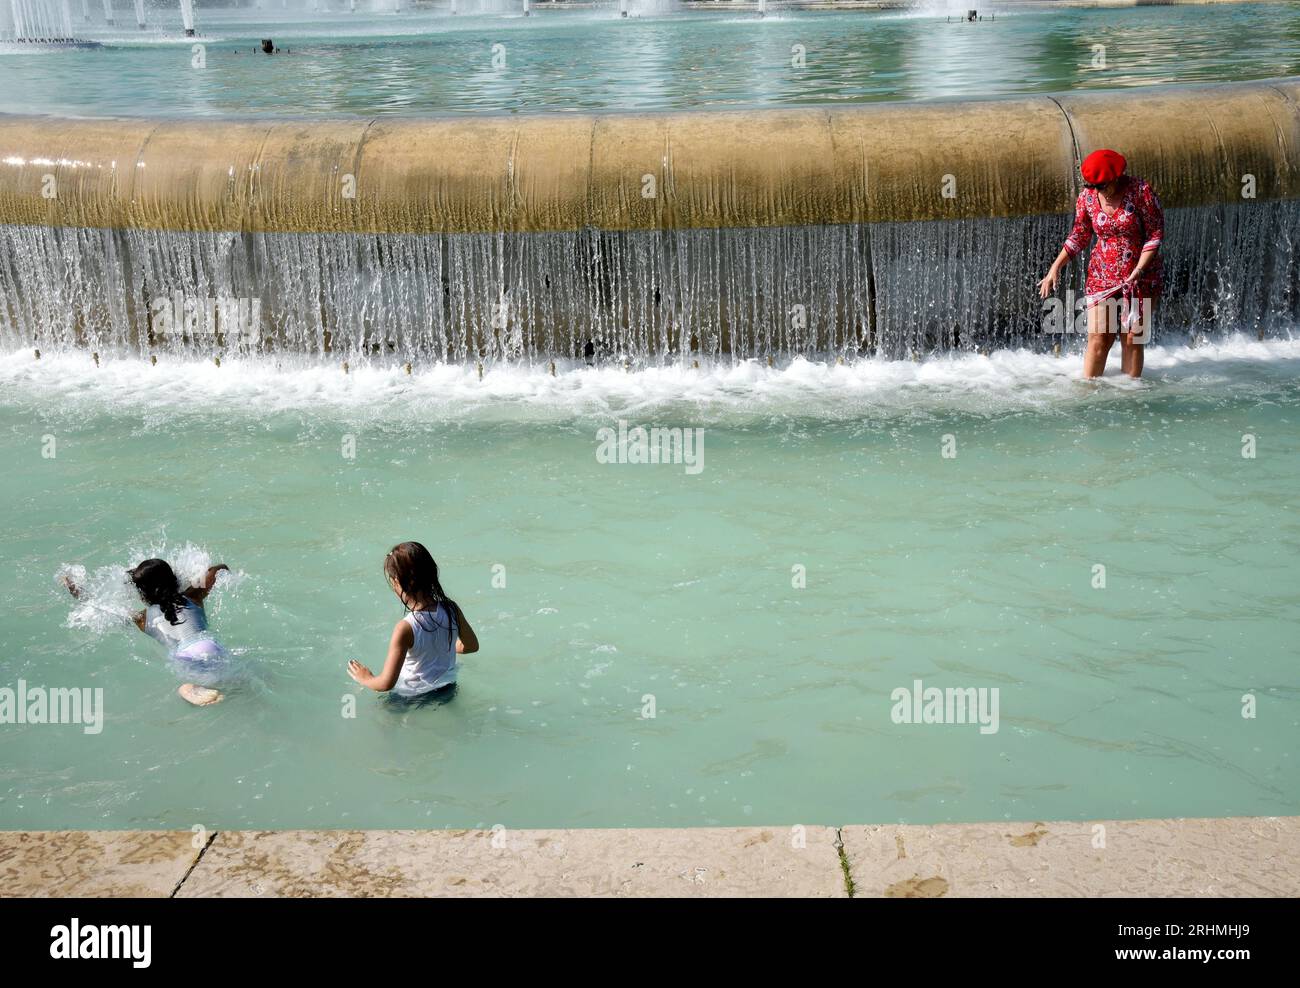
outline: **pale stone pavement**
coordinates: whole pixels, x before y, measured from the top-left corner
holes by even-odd
[[[749,897],[1300,896],[1300,817],[1050,823],[762,827],[693,829],[430,831],[145,832],[0,832],[0,896],[298,897],[305,896],[586,896]]]

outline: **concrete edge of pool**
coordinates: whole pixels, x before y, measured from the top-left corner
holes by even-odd
[[[1119,821],[654,829],[375,831],[236,831],[197,835],[189,831],[0,831],[0,897],[398,897],[421,896],[783,897],[1293,897],[1300,894],[1300,816]]]
[[[994,100],[883,102],[856,106],[644,113],[322,118],[68,119],[0,114],[0,222],[8,225],[251,233],[455,233],[728,228],[945,220],[1067,213],[1073,204],[1080,156],[1101,145],[1123,148],[1133,171],[1154,183],[1166,207],[1243,203],[1244,181],[1258,200],[1300,198],[1300,76],[1256,82],[1151,87],[1119,92],[1085,91]]]

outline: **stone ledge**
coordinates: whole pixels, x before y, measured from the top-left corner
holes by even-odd
[[[170,897],[201,853],[193,846],[194,834],[188,831],[73,831],[39,832],[0,831],[0,897]]]
[[[492,831],[306,831],[221,833],[178,895],[185,897],[220,896],[511,896],[713,897],[742,896],[843,897],[846,892],[833,828],[806,827],[804,848],[794,848],[790,828]]]
[[[470,831],[257,831],[219,833],[201,853],[190,832],[0,832],[0,895],[36,897],[350,897],[355,896],[844,897],[846,865],[857,897],[1292,897],[1300,895],[1300,817],[918,825],[677,829]]]
[[[1300,895],[1300,817],[1052,823],[1019,823],[918,826],[889,825],[845,827],[842,838],[855,886],[855,897],[1264,897]]]

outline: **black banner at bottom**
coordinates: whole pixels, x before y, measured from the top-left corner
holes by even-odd
[[[913,902],[720,899],[713,900],[475,899],[366,900],[208,899],[202,900],[0,899],[0,939],[7,958],[21,964],[64,968],[76,976],[101,972],[129,978],[183,973],[210,976],[284,973],[336,977],[355,971],[428,973],[430,959],[454,948],[468,962],[477,957],[496,975],[515,962],[531,971],[605,972],[669,962],[684,973],[722,965],[731,973],[758,967],[777,977],[774,955],[797,957],[805,967],[852,965],[864,973],[915,962],[918,978],[953,963],[988,972],[1009,965],[1051,965],[1037,970],[1075,976],[1096,970],[1161,969],[1183,976],[1193,968],[1230,976],[1244,965],[1276,965],[1286,958],[1291,900],[1212,900],[922,900]]]

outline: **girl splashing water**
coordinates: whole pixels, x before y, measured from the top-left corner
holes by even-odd
[[[424,546],[416,542],[405,542],[393,548],[385,558],[383,569],[391,587],[408,611],[394,628],[385,662],[378,676],[354,659],[348,663],[347,670],[351,678],[363,686],[379,692],[391,691],[401,697],[419,697],[453,685],[457,680],[458,655],[476,652],[480,644],[459,606],[447,597],[439,582],[437,564]]]
[[[220,702],[222,694],[213,687],[228,674],[232,658],[223,646],[208,632],[204,601],[213,588],[218,572],[230,569],[224,563],[208,568],[201,586],[193,586],[183,591],[171,566],[162,559],[147,559],[126,574],[147,606],[144,611],[132,615],[132,620],[139,629],[169,648],[171,656],[185,682],[178,691],[182,698],[198,707]],[[82,596],[82,590],[65,575],[62,582],[76,599]]]

